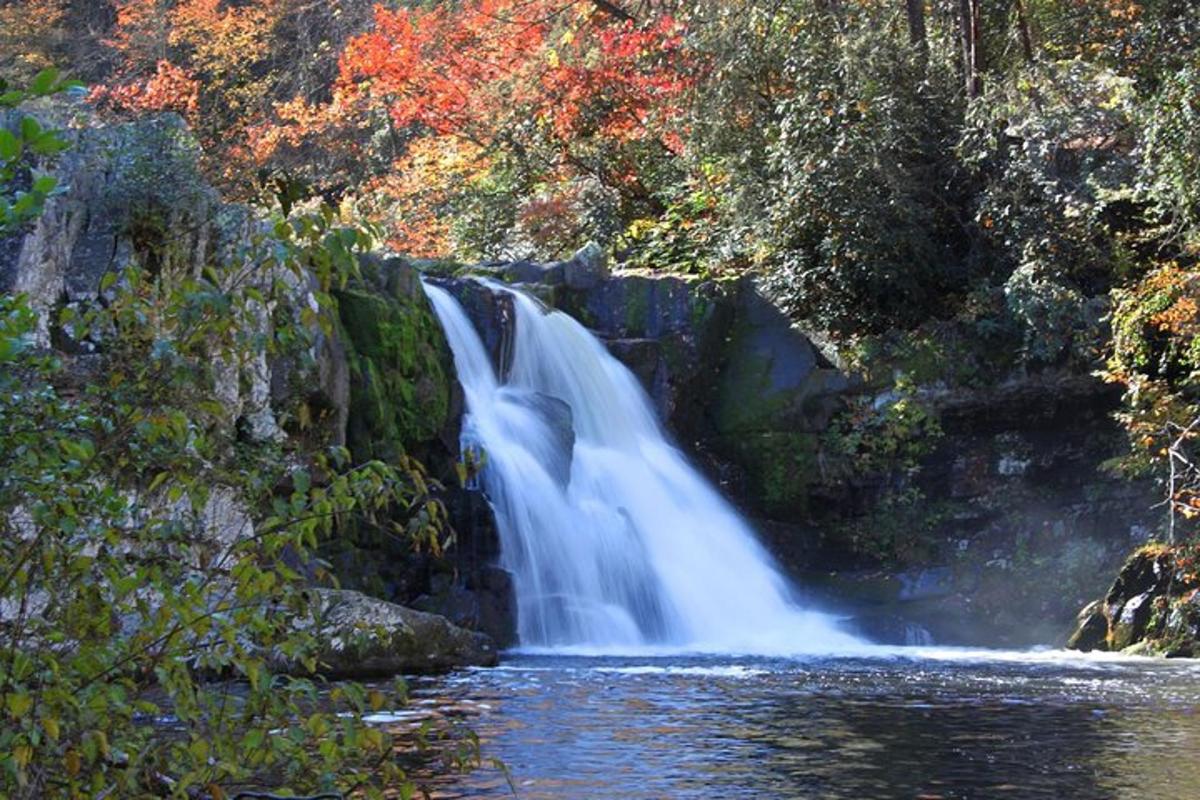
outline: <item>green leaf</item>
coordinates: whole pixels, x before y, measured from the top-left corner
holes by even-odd
[[[22,143],[13,132],[0,127],[0,158],[9,161],[15,160],[20,154],[22,147]]]
[[[44,175],[38,177],[33,183],[31,187],[32,192],[44,195],[48,195],[54,190],[58,183],[57,178],[51,175]]]
[[[28,92],[36,96],[44,96],[51,93],[55,90],[59,74],[59,70],[52,68],[47,68],[38,73],[30,83]]]
[[[25,116],[21,118],[19,125],[20,134],[26,140],[30,142],[37,140],[42,135],[43,131],[42,127],[38,121],[32,116]]]

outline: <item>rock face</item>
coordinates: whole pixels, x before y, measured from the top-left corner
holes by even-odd
[[[0,291],[28,293],[33,307],[42,313],[42,344],[50,345],[53,332],[48,313],[63,303],[93,302],[98,296],[100,280],[106,273],[128,265],[136,252],[154,250],[157,263],[145,265],[152,269],[198,271],[220,246],[221,226],[235,222],[218,214],[217,194],[200,179],[196,165],[198,147],[180,117],[170,114],[118,125],[98,125],[77,105],[57,103],[40,106],[34,112],[46,125],[60,127],[70,145],[54,169],[65,192],[51,202],[30,231],[0,244]],[[74,343],[86,351],[88,343]]]
[[[359,679],[408,673],[440,672],[467,665],[492,666],[497,662],[497,652],[488,637],[453,625],[441,616],[417,611],[370,597],[355,591],[318,589],[320,607],[319,622],[315,632],[321,643],[318,659],[318,671],[327,678]],[[276,657],[276,668],[291,672],[302,671],[298,665]]]
[[[64,192],[49,201],[44,214],[28,229],[0,241],[0,291],[26,293],[39,316],[38,345],[57,349],[66,364],[63,391],[69,394],[104,378],[96,373],[104,340],[76,340],[56,323],[61,309],[104,302],[101,287],[105,277],[134,265],[150,276],[196,277],[209,266],[218,280],[259,286],[266,299],[251,313],[254,339],[270,342],[276,314],[304,315],[316,310],[315,285],[291,274],[266,274],[261,262],[246,256],[261,225],[247,208],[223,203],[197,170],[198,145],[179,117],[165,114],[122,124],[102,124],[81,104],[57,100],[26,109],[49,127],[60,128],[71,145],[54,167]],[[340,291],[340,318],[332,333],[318,332],[306,354],[269,358],[266,345],[239,364],[213,363],[214,398],[227,415],[223,436],[280,448],[287,458],[300,460],[326,446],[347,444],[359,460],[415,455],[442,481],[454,481],[461,402],[447,344],[421,288],[418,271],[404,259],[371,256],[362,261],[363,278]],[[384,623],[390,634],[361,652],[375,675],[394,669],[424,670],[495,661],[487,638],[458,629],[437,616],[393,607],[359,595],[341,594],[330,619],[340,625],[337,642],[357,624],[354,613]],[[410,600],[425,594],[444,575],[454,575],[456,591],[481,586],[480,596],[490,598],[484,623],[504,632],[508,586],[484,563],[460,573],[453,563],[413,557],[409,545],[393,541],[387,546],[358,549],[357,559],[341,558],[342,565],[362,568],[339,576],[347,585],[379,584],[380,564],[393,560],[407,565],[409,582],[392,586],[387,596]],[[254,515],[233,492],[218,486],[195,524],[214,539],[214,547],[253,533]],[[348,658],[346,648],[334,647],[329,659]],[[0,111],[0,126],[12,120]],[[266,291],[278,282],[284,292]],[[337,671],[354,672],[346,662]]]
[[[438,285],[445,289],[455,297],[475,324],[483,345],[491,357],[493,367],[502,380],[508,373],[512,364],[515,311],[512,296],[507,293],[493,290],[477,282],[469,280],[433,280]]]
[[[346,442],[357,459],[380,458],[389,459],[407,451],[429,464],[457,459],[457,418],[462,401],[455,391],[452,354],[421,286],[419,273],[405,260],[397,257],[370,257],[362,263],[363,282],[335,292],[349,365],[349,409]],[[450,477],[444,468],[440,477]]]
[[[1163,546],[1149,546],[1137,552],[1127,561],[1105,597],[1086,606],[1077,618],[1077,626],[1067,643],[1068,648],[1083,651],[1118,651],[1162,654],[1171,657],[1200,657],[1200,581],[1186,572],[1182,563],[1188,558],[1184,550],[1176,551]]]

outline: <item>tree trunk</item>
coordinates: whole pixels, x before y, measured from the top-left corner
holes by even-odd
[[[974,99],[982,93],[982,81],[983,57],[980,33],[981,26],[979,0],[959,0],[960,38],[962,57],[964,86],[968,97]]]
[[[1017,24],[1023,52],[1026,63],[1032,64],[1035,60],[1032,38],[1027,16],[1025,12],[1024,4],[1023,0],[1015,0],[1015,7],[1017,15]]]
[[[906,0],[906,6],[908,25],[911,43],[917,49],[923,60],[928,60],[928,46],[925,16],[925,5],[924,0]]]

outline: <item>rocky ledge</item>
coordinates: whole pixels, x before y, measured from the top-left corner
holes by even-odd
[[[1200,579],[1195,570],[1195,552],[1185,548],[1171,548],[1161,545],[1149,545],[1136,552],[1126,563],[1106,596],[1088,605],[1079,615],[1077,627],[1066,646],[1081,651],[1117,651],[1129,654],[1162,655],[1168,657],[1200,657]]]
[[[455,626],[441,616],[414,610],[349,590],[316,589],[319,596],[319,612],[315,633],[320,643],[316,672],[329,679],[359,679],[404,674],[441,672],[464,666],[494,666],[498,660],[497,650],[489,636]],[[278,655],[272,659],[275,670],[292,673],[308,672],[297,661]]]

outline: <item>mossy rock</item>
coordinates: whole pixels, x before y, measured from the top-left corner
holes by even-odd
[[[819,436],[801,432],[775,431],[748,434],[735,437],[723,437],[715,442],[720,450],[729,454],[744,470],[746,476],[745,497],[757,511],[780,518],[799,519],[807,516],[811,484],[818,476]]]
[[[347,429],[347,443],[356,459],[375,458],[390,459],[402,453],[421,453],[445,428],[450,420],[453,378],[452,359],[444,334],[422,290],[417,272],[400,258],[366,262],[363,281],[336,293],[351,370],[350,412]]]

